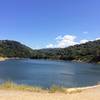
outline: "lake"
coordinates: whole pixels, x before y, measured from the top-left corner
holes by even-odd
[[[95,64],[81,63],[65,61],[47,60],[35,60],[25,59],[22,59],[18,60],[9,60],[1,62],[0,63],[0,83],[4,82],[5,81],[10,80],[18,84],[23,84],[27,85],[38,86],[46,88],[52,87],[50,86],[55,85],[66,87],[80,87],[93,85],[97,84],[100,80],[100,66],[99,64]]]

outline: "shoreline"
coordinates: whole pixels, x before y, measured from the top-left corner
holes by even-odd
[[[9,59],[10,58],[4,57],[0,57],[0,61],[5,61]]]
[[[84,87],[82,91],[78,92],[62,93],[58,92],[54,93],[46,92],[42,91],[40,92],[24,91],[17,90],[7,89],[0,89],[0,100],[29,100],[27,99],[32,100],[100,100],[100,85],[94,85],[96,86],[89,87],[84,89]]]
[[[99,62],[89,62],[81,60],[77,60],[73,59],[75,60],[70,60],[58,59],[46,58],[47,59],[43,58],[37,58],[39,59],[35,58],[30,58],[28,59],[39,60],[46,60],[59,61],[67,61],[80,63],[84,63],[95,64],[100,64],[100,60]]]
[[[38,60],[51,60],[55,61],[53,60],[62,61],[68,61],[80,63],[84,63],[95,64],[100,64],[100,62],[87,62],[80,60],[69,60],[57,59],[48,59],[50,58],[46,59],[40,58],[42,59],[35,59]],[[34,60],[34,58],[26,58],[14,57],[0,57],[0,61],[4,61],[12,59],[10,60],[15,59],[17,60],[18,59],[27,59]]]
[[[13,82],[8,80],[8,81],[5,82],[0,84],[0,91],[1,89],[14,90],[26,91],[37,92],[43,92],[44,91],[50,93],[57,93],[55,92],[63,93],[76,93],[81,92],[81,91],[95,88],[100,87],[100,84],[97,84],[92,86],[78,87],[69,87],[71,88],[64,87],[60,87],[55,85],[50,87],[51,88],[47,89],[41,87],[35,86],[31,86],[22,84],[18,84],[14,83]]]
[[[17,60],[18,59],[23,59],[25,58],[13,57],[0,57],[0,61],[3,61],[15,59]],[[28,57],[28,59],[29,59],[29,58]]]
[[[100,87],[100,83],[99,85],[95,85],[91,86],[81,87],[71,88],[67,89],[70,91],[71,89],[72,91],[77,90],[84,90],[91,89],[95,88]]]

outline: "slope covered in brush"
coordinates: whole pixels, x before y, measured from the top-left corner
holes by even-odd
[[[54,59],[69,60],[74,60],[86,62],[100,62],[100,40],[95,40],[97,41],[91,41],[83,44],[72,46],[66,48],[62,48],[48,49],[43,49],[34,51],[33,58],[41,58],[50,59]]]
[[[6,40],[0,40],[0,56],[13,57],[31,57],[33,51],[32,50],[32,49],[16,41]]]

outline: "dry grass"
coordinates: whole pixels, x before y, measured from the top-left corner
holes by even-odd
[[[58,85],[53,85],[49,90],[50,93],[60,92],[65,93],[65,91],[66,93],[65,88],[57,86]]]
[[[1,84],[0,87],[0,89],[4,89],[17,90],[25,91],[38,92],[42,91],[44,90],[40,87],[34,87],[21,84],[23,85],[20,85],[16,84],[10,81],[6,81],[6,82]]]
[[[82,91],[81,89],[75,88],[66,88],[55,85],[54,85],[49,89],[44,89],[40,87],[36,87],[24,85],[23,84],[21,85],[16,84],[10,81],[6,81],[6,82],[1,84],[0,87],[0,89],[11,90],[17,90],[24,91],[37,92],[43,92],[56,93],[57,92],[64,93],[68,94],[67,93],[69,94],[74,93],[78,93]]]

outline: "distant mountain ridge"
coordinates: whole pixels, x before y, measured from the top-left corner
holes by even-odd
[[[82,44],[68,47],[66,48],[60,48],[46,49],[34,50],[30,48],[29,47],[24,45],[19,42],[10,40],[0,40],[0,56],[3,57],[16,57],[25,58],[40,59],[49,59],[64,60],[68,60],[72,61],[72,60],[76,61],[85,62],[97,62],[95,63],[99,62],[100,64],[100,40],[92,41]]]

